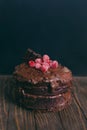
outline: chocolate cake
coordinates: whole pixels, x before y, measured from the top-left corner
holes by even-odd
[[[55,111],[59,111],[67,107],[71,102],[72,96],[71,97],[72,85],[72,72],[66,67],[62,66],[56,61],[51,60],[49,56],[48,55],[44,55],[42,56],[39,54],[38,54],[30,49],[28,49],[24,58],[24,62],[19,65],[15,67],[15,70],[13,74],[14,78],[16,82],[16,92],[17,102],[24,106],[24,107],[35,110]]]

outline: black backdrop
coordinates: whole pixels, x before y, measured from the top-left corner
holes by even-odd
[[[65,0],[14,0],[10,0],[8,1],[4,0],[0,0],[0,74],[10,74],[14,71],[14,66],[22,62],[21,56],[22,57],[23,57],[28,47],[33,49],[38,52],[43,54],[46,53],[50,55],[52,59],[56,59],[64,65],[68,66],[72,71],[74,75],[87,75],[87,0]]]

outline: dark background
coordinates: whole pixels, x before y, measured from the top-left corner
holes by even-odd
[[[14,71],[14,66],[22,62],[22,57],[23,57],[25,53],[27,48],[31,48],[35,50],[35,51],[43,54],[46,53],[53,59],[57,59],[63,65],[65,65],[69,67],[72,71],[74,75],[87,75],[87,0],[55,0],[8,0],[10,1],[4,0],[0,0],[0,74],[10,74]]]

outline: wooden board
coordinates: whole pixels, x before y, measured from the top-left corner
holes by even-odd
[[[9,95],[7,94],[11,93],[9,91],[12,86],[11,82],[12,78],[11,76],[0,76],[0,130],[87,130],[87,77],[75,77],[74,80],[73,84],[74,86],[73,100],[71,105],[66,109],[60,112],[52,112],[44,113],[31,111],[24,109],[20,106],[15,105],[11,100],[7,100],[9,99]]]

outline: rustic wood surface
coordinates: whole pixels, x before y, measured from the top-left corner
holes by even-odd
[[[12,78],[11,76],[0,76],[0,130],[87,130],[87,77],[74,77],[73,85],[74,87],[73,100],[71,105],[66,109],[60,112],[52,112],[44,113],[31,111],[24,109],[20,106],[17,105],[11,101],[11,96],[9,100],[8,95],[10,93],[9,91],[12,86],[11,82]]]

